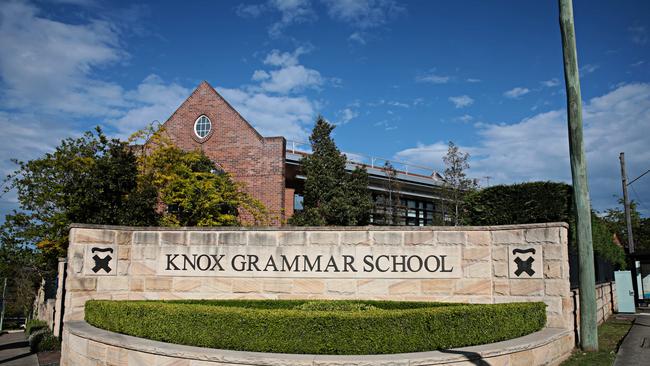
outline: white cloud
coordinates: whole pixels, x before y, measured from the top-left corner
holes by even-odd
[[[508,98],[515,99],[519,98],[524,95],[529,93],[531,91],[527,88],[520,87],[516,87],[512,89],[505,92],[504,93],[503,95]]]
[[[311,49],[306,47],[299,47],[292,52],[282,52],[276,49],[272,50],[265,58],[263,64],[276,67],[279,69],[269,70],[256,70],[252,76],[252,80],[260,82],[259,86],[263,91],[273,93],[286,94],[298,92],[308,89],[318,89],[327,81],[317,70],[311,69],[299,64],[299,57],[311,51]],[[339,79],[333,78],[332,83],[336,84]]]
[[[311,47],[304,47],[302,46],[297,48],[292,52],[282,52],[276,49],[274,49],[268,54],[263,62],[267,65],[282,67],[293,66],[298,65],[300,56],[307,53],[311,52]]]
[[[343,109],[338,112],[338,118],[337,125],[341,125],[345,124],[349,122],[353,119],[359,116],[359,112],[348,107]]]
[[[478,83],[482,81],[481,79],[475,78],[467,78],[466,81],[470,83]]]
[[[396,101],[389,101],[385,104],[387,104],[391,106],[399,107],[404,108],[410,108],[410,106],[409,104]]]
[[[351,34],[348,39],[350,41],[356,42],[362,45],[365,45],[367,42],[364,36],[359,32],[355,32]]]
[[[449,82],[451,78],[450,76],[446,76],[433,73],[436,70],[432,70],[431,72],[417,76],[416,78],[416,82],[428,83],[437,84],[444,84]]]
[[[316,14],[312,8],[310,0],[269,0],[269,6],[280,13],[280,20],[273,24],[269,29],[269,36],[276,38],[282,35],[284,29],[291,25],[312,21],[316,19]]]
[[[265,3],[257,4],[241,4],[236,7],[235,11],[238,16],[248,19],[254,19],[259,18],[266,13],[273,13],[279,15],[280,19],[271,24],[268,30],[269,35],[273,38],[277,38],[281,36],[287,27],[297,24],[314,21],[317,16],[311,5],[311,0],[269,0]]]
[[[584,104],[584,134],[590,183],[590,191],[594,207],[600,210],[618,205],[614,195],[620,195],[620,169],[618,165],[618,154],[622,151],[626,152],[626,162],[628,166],[628,175],[635,176],[643,172],[650,160],[650,152],[647,148],[650,143],[650,136],[647,132],[650,127],[650,83],[636,83],[622,86],[600,97],[594,98]],[[470,175],[474,177],[492,176],[496,184],[538,180],[571,181],[569,158],[566,116],[566,110],[554,110],[535,115],[512,124],[476,124],[479,139],[473,144],[460,147],[472,155]],[[428,145],[424,144],[398,152],[394,157],[416,163],[430,165],[439,169],[442,165],[441,157],[446,151],[446,143],[436,142]],[[650,203],[650,184],[634,184],[640,199]],[[650,212],[642,207],[643,211],[647,216]]]
[[[392,0],[323,0],[323,3],[327,6],[330,17],[336,20],[347,23],[356,28],[365,29],[374,28],[383,25],[399,16],[405,12],[405,7]]]
[[[581,75],[586,75],[595,72],[598,68],[599,70],[600,66],[595,64],[586,64],[579,68],[579,71]]]
[[[544,87],[551,87],[558,86],[559,84],[559,79],[555,78],[553,78],[548,80],[540,82]]]
[[[462,122],[465,123],[471,122],[474,118],[474,117],[468,114],[466,114],[464,115],[457,118],[457,119]]]
[[[643,45],[647,43],[649,38],[648,36],[648,32],[645,26],[633,26],[628,28],[628,30],[631,34],[633,42],[640,45]]]
[[[474,103],[474,99],[473,99],[467,95],[460,95],[462,96],[449,97],[448,100],[454,104],[456,108],[463,108],[471,105]]]
[[[275,96],[252,90],[248,91],[241,89],[218,88],[218,90],[233,106],[239,112],[264,136],[283,136],[291,140],[304,141],[308,135],[306,127],[311,124],[316,113],[316,104],[305,97]]]

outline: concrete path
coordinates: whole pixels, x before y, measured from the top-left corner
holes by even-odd
[[[0,335],[0,365],[5,366],[38,366],[39,364],[36,354],[30,354],[29,345],[22,330],[18,332],[13,332]]]
[[[615,358],[614,366],[625,366],[646,365],[650,365],[650,314],[642,314],[636,314],[634,323],[628,334],[624,339]]]

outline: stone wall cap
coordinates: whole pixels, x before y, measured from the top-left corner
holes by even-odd
[[[541,223],[506,225],[480,226],[335,226],[313,227],[288,226],[276,227],[184,227],[144,227],[130,226],[108,225],[74,223],[70,224],[69,229],[77,228],[92,229],[136,231],[244,231],[242,232],[251,231],[487,231],[508,230],[561,227],[569,229],[569,224],[562,222],[552,222],[550,223]]]
[[[66,330],[76,336],[104,344],[141,352],[165,356],[195,360],[236,363],[242,363],[255,365],[284,364],[298,363],[303,364],[320,364],[324,362],[333,362],[351,365],[357,364],[362,365],[384,364],[390,361],[402,361],[407,360],[418,363],[425,362],[429,364],[459,362],[498,356],[523,351],[540,347],[572,334],[572,330],[557,328],[545,328],[540,331],[521,337],[505,341],[482,345],[465,347],[449,350],[396,354],[374,355],[319,355],[268,353],[224,350],[173,344],[150,340],[111,332],[94,327],[83,321],[70,321],[63,324]]]

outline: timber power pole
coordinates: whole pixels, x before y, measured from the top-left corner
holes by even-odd
[[[559,0],[560,25],[562,38],[564,69],[567,100],[569,147],[573,188],[573,197],[576,216],[576,233],[579,261],[579,290],[580,312],[580,345],[583,351],[598,351],[594,262],[591,225],[591,212],[588,187],[586,160],[583,141],[582,112],[580,87],[577,56],[572,0]]]
[[[624,203],[624,209],[626,221],[627,232],[629,253],[632,254],[635,252],[633,236],[632,228],[631,215],[630,205],[628,196],[628,192],[627,188],[629,184],[627,182],[627,176],[625,164],[625,155],[622,151],[619,156],[621,168],[622,184]]]

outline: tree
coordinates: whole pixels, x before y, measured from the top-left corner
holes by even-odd
[[[630,203],[630,208],[633,237],[635,242],[635,250],[638,252],[650,252],[650,218],[642,218],[637,210],[637,206],[636,202],[632,201]],[[623,245],[627,248],[628,244],[626,219],[624,211],[621,207],[611,208],[606,210],[603,218],[611,231],[616,234]],[[623,200],[619,198],[619,204],[623,206]]]
[[[403,218],[405,209],[402,203],[400,195],[401,185],[397,177],[397,171],[389,161],[386,161],[383,169],[386,174],[386,180],[384,185],[385,191],[379,198],[378,206],[375,212],[379,213],[378,221],[385,225],[403,225]]]
[[[138,162],[140,172],[139,181],[144,185],[147,181],[156,188],[161,205],[161,225],[166,226],[235,226],[243,224],[242,217],[250,217],[256,225],[268,224],[268,214],[263,204],[245,192],[242,185],[233,181],[230,176],[221,170],[201,151],[185,151],[174,145],[163,128],[152,125],[133,135],[132,140],[143,138],[147,142],[139,147]]]
[[[443,216],[445,215],[444,208],[444,201],[447,200],[452,208],[451,215],[454,226],[458,226],[462,222],[463,216],[463,204],[466,194],[477,188],[477,184],[475,180],[467,178],[465,171],[470,168],[469,161],[470,157],[469,153],[463,152],[451,141],[449,141],[447,154],[442,158],[445,165],[444,175],[445,187],[443,196]]]
[[[347,157],[339,151],[330,135],[334,127],[319,116],[310,137],[313,153],[302,159],[302,170],[306,177],[304,192],[303,211],[297,213],[290,219],[290,223],[296,225],[322,226],[327,225],[368,225],[372,203],[368,188],[368,176],[366,170],[358,167],[350,174],[345,171]]]
[[[136,157],[125,143],[115,139],[108,139],[99,127],[78,138],[70,138],[63,140],[53,153],[47,153],[43,157],[25,162],[17,161],[18,169],[7,177],[8,185],[6,191],[15,189],[21,210],[6,216],[6,225],[12,228],[11,235],[23,245],[34,245],[44,257],[47,268],[56,269],[57,257],[65,256],[68,239],[68,226],[73,223],[132,225],[154,225],[158,223],[158,216],[155,211],[156,191],[150,184],[138,184],[138,173]]]

